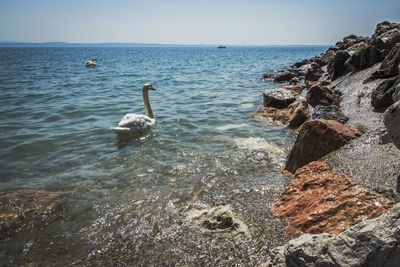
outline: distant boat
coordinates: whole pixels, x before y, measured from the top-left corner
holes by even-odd
[[[221,45],[216,48],[222,49],[220,48],[226,48],[226,46]]]

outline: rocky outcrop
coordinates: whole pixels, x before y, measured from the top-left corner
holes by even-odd
[[[310,234],[305,234],[297,238],[290,241],[287,245],[278,247],[274,249],[270,252],[270,258],[268,262],[262,264],[261,266],[275,266],[279,267],[294,266],[355,266],[400,266],[400,204],[396,204],[391,210],[377,218],[371,219],[360,223],[337,235],[327,234],[314,235]]]
[[[292,103],[295,101],[295,96],[288,90],[281,88],[276,88],[278,89],[268,90],[264,91],[263,97],[264,99],[264,107],[271,107],[280,109],[285,108],[286,108]]]
[[[395,77],[390,79],[385,80],[378,85],[373,91],[371,97],[371,105],[377,109],[384,108],[388,107],[393,104],[393,94],[395,91],[396,87],[400,82],[400,78]]]
[[[36,225],[39,225],[45,221],[55,210],[58,205],[58,201],[62,195],[57,192],[49,192],[41,190],[20,190],[18,191],[4,192],[0,193],[0,239],[5,239],[19,232],[28,230],[32,228]]]
[[[328,153],[341,147],[351,140],[361,136],[361,132],[357,129],[352,128],[335,121],[319,119],[308,121],[304,123],[300,130],[296,140],[289,153],[286,161],[285,170],[293,173],[299,168],[313,161],[317,160]]]
[[[309,117],[308,108],[307,110],[308,104],[303,97],[301,98],[291,104],[285,109],[279,109],[271,107],[265,107],[260,109],[256,112],[256,116],[258,116],[270,122],[275,123],[286,125],[291,128],[297,128],[306,121]]]
[[[400,100],[399,100],[388,108],[385,112],[384,115],[384,123],[386,127],[388,133],[394,145],[399,149],[400,149]]]
[[[337,234],[362,221],[379,216],[393,205],[390,201],[375,193],[359,185],[346,175],[332,172],[326,162],[320,161],[314,161],[301,168],[296,171],[295,176],[292,182],[272,208],[273,213],[289,222],[287,229],[291,235],[297,236],[303,233],[326,233]]]
[[[399,74],[400,54],[400,43],[395,44],[383,61],[378,70],[371,75],[370,80],[372,79],[383,78],[388,78],[393,77]]]
[[[325,86],[322,86],[318,84],[316,84],[312,86],[311,87],[307,93],[306,98],[308,103],[313,107],[317,106],[318,105],[327,105],[325,106],[334,105],[339,105],[340,101],[340,95],[337,94],[333,92]]]
[[[320,65],[314,62],[313,62],[307,70],[306,74],[305,75],[305,80],[316,81],[322,76],[324,72],[323,71]]]
[[[346,123],[349,119],[346,115],[345,116],[339,107],[340,106],[334,105],[326,106],[322,105],[318,105],[314,107],[314,110],[312,116],[313,119],[320,119],[331,120],[339,122],[343,124]]]
[[[378,62],[379,62],[378,50],[373,46],[369,45],[364,42],[360,43],[358,43],[350,48],[349,54],[352,55],[348,58],[344,64],[345,69],[348,71],[355,71],[369,67],[373,65]]]
[[[293,73],[288,71],[283,71],[285,72],[281,72],[276,75],[275,74],[274,81],[274,82],[281,83],[288,82],[293,78],[295,77],[295,73],[294,75]]]
[[[386,56],[395,44],[400,42],[400,24],[396,23],[391,23],[387,21],[385,21],[378,24],[377,24],[375,32],[372,36],[370,40],[370,43],[377,48],[379,52],[382,59],[386,57]]]
[[[329,62],[328,67],[328,72],[330,76],[331,80],[334,80],[350,71],[345,65],[346,61],[350,58],[350,54],[348,52],[341,50],[339,50],[335,55],[335,56],[331,62]]]

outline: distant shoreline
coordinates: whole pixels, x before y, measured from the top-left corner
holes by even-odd
[[[115,42],[93,43],[79,43],[57,42],[18,42],[4,41],[0,41],[0,47],[47,47],[218,47],[218,45],[208,44],[168,44],[146,43],[123,43]],[[328,47],[332,45],[321,44],[311,45],[303,45],[298,45],[225,45],[227,48],[232,47],[319,47],[324,46]]]

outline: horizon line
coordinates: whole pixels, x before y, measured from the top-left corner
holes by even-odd
[[[52,41],[40,42],[35,42],[13,41],[0,41],[0,46],[4,47],[5,46],[10,45],[12,48],[12,45],[21,46],[27,45],[28,46],[45,46],[49,47],[54,46],[97,46],[101,45],[104,46],[108,45],[113,46],[111,45],[120,46],[218,46],[220,45],[236,47],[241,46],[302,46],[330,46],[333,44],[228,44],[224,43],[214,44],[185,44],[173,43],[175,44],[169,43],[151,43],[129,42],[84,42],[80,43],[74,42]]]

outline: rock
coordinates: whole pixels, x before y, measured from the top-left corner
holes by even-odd
[[[330,47],[324,54],[323,53],[319,59],[323,62],[325,62],[322,64],[318,63],[321,67],[326,65],[333,60],[336,54],[336,52],[335,51],[339,50],[337,49],[333,48],[335,47]]]
[[[297,68],[302,67],[302,66],[310,63],[310,60],[309,59],[305,59],[299,62],[294,63],[291,67],[293,67]]]
[[[389,53],[385,58],[377,71],[373,73],[369,79],[370,80],[376,79],[379,78],[386,78],[393,77],[399,74],[400,54],[400,43],[395,44]]]
[[[307,110],[308,104],[303,97],[291,104],[285,109],[279,109],[271,107],[266,107],[259,109],[256,113],[256,115],[263,118],[270,122],[287,125],[291,128],[297,128],[306,121],[309,117],[308,108]]]
[[[351,71],[355,71],[369,67],[373,65],[378,62],[379,62],[378,51],[374,46],[369,45],[365,43],[359,43],[349,48],[351,52],[347,51],[352,55],[346,61],[344,65],[346,69],[347,70]]]
[[[385,112],[384,115],[384,123],[388,133],[394,145],[399,149],[400,149],[400,100],[399,100],[388,108]]]
[[[390,79],[385,80],[378,85],[372,92],[371,99],[371,105],[376,108],[378,109],[383,108],[385,108],[393,104],[393,99],[392,97],[398,83],[399,85],[400,81],[400,77],[398,78],[395,77]]]
[[[392,95],[392,99],[394,103],[400,100],[400,85],[397,85]]]
[[[281,72],[276,75],[274,79],[274,82],[281,83],[288,82],[293,78],[296,76],[292,73],[287,71],[286,71],[282,72]]]
[[[335,56],[332,61],[329,62],[327,70],[330,75],[331,80],[334,80],[350,71],[345,65],[346,62],[349,57],[350,59],[350,55],[349,53],[345,51],[340,50],[336,52]]]
[[[286,86],[283,86],[283,88],[290,91],[293,95],[297,95],[302,93],[303,90],[301,86],[297,85],[290,85]]]
[[[260,266],[275,266],[279,267],[294,266],[308,266],[312,267],[319,266],[383,266],[387,267],[396,266],[400,266],[400,204],[396,204],[391,210],[377,218],[371,219],[360,223],[351,227],[338,235],[326,234],[315,235],[309,234],[305,234],[297,238],[290,241],[287,245],[278,247],[274,249],[270,252],[270,260]]]
[[[291,85],[296,85],[300,82],[299,81],[297,77],[295,77],[293,78],[289,81],[290,86]]]
[[[348,117],[344,115],[342,111],[340,110],[339,106],[335,105],[326,106],[322,105],[318,105],[314,107],[314,110],[312,116],[313,119],[318,119],[333,120],[339,122],[343,124],[347,122],[349,119]]]
[[[328,80],[324,80],[320,82],[320,85],[325,86],[329,85],[333,82],[331,80],[327,79]]]
[[[400,42],[400,24],[395,23],[391,23],[387,24],[384,21],[384,24],[380,23],[378,24],[376,29],[375,34],[372,35],[370,42],[370,44],[377,48],[379,50],[380,56],[382,59],[386,57],[389,52],[395,44]]]
[[[264,101],[264,107],[270,107],[279,108],[279,109],[288,107],[289,105],[295,101],[295,98],[293,94],[288,90],[281,88],[276,88],[278,89],[268,90],[264,91],[263,95]]]
[[[309,104],[314,107],[318,105],[339,105],[340,101],[340,95],[334,93],[329,89],[327,87],[316,84],[311,87],[307,93],[306,98]]]
[[[310,68],[307,69],[305,76],[305,80],[316,81],[322,76],[324,72],[322,71],[321,66],[314,62],[312,62]]]
[[[287,157],[285,169],[292,173],[301,167],[313,161],[317,160],[323,156],[341,147],[351,140],[359,137],[362,133],[357,129],[352,128],[335,121],[329,120],[317,119],[315,120],[308,121],[302,125],[296,140]]]
[[[5,239],[19,232],[28,230],[45,222],[54,211],[58,204],[61,194],[57,192],[49,192],[41,190],[18,190],[20,191],[2,192],[0,194],[0,239]]]
[[[229,205],[225,206],[220,206],[208,209],[204,209],[200,210],[194,209],[187,213],[186,223],[194,226],[204,232],[211,232],[219,234],[225,236],[238,236],[242,235],[246,237],[250,237],[250,233],[247,226],[239,219],[237,214],[233,213]]]
[[[275,77],[275,74],[267,73],[263,75],[261,79],[264,80],[269,81],[273,81]]]
[[[346,175],[332,172],[326,162],[322,161],[314,161],[301,168],[296,171],[295,176],[292,182],[272,208],[274,214],[284,219],[289,223],[287,229],[290,235],[296,236],[306,233],[326,233],[337,234],[362,221],[379,216],[392,206],[392,202],[366,188],[361,186]]]

